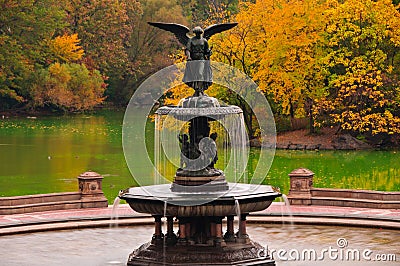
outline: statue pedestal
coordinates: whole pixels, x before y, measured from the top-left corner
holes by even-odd
[[[174,181],[171,186],[171,191],[176,192],[206,192],[225,191],[229,189],[229,185],[227,183],[224,175],[220,175],[216,176],[175,176]]]

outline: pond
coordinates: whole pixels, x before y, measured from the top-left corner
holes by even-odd
[[[50,116],[34,118],[12,118],[0,119],[0,196],[8,196],[57,192],[78,191],[76,176],[90,169],[104,175],[103,189],[110,204],[120,189],[137,185],[131,175],[126,165],[121,142],[123,112],[109,111],[102,111],[95,114],[86,114],[63,116]],[[300,167],[308,168],[315,173],[314,186],[321,187],[365,189],[387,191],[400,191],[400,151],[291,151],[277,150],[271,169],[265,178],[264,183],[279,187],[283,193],[288,193],[289,185],[288,174],[293,170]],[[248,169],[249,177],[258,162],[259,149],[251,148]],[[150,178],[154,175],[151,169],[140,169],[139,173]],[[153,141],[153,126],[151,122],[146,130],[149,137],[149,142]],[[138,160],[142,160],[143,156],[138,155]]]

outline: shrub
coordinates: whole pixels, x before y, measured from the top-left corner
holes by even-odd
[[[67,111],[81,111],[90,109],[104,101],[103,95],[106,85],[102,76],[97,70],[88,70],[85,65],[81,64],[69,63],[64,64],[54,63],[47,69],[43,69],[36,72],[31,92],[32,92],[33,107],[44,107],[48,106]]]

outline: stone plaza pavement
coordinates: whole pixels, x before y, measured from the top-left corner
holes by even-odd
[[[0,216],[0,236],[3,235],[44,231],[87,228],[94,227],[105,227],[118,224],[122,226],[141,225],[153,224],[153,218],[149,215],[135,212],[126,204],[121,204],[114,211],[112,205],[105,208],[59,210],[55,211],[38,212]],[[248,223],[283,223],[351,226],[380,228],[400,230],[400,209],[380,209],[327,206],[307,206],[295,205],[289,207],[279,202],[274,202],[267,210],[253,213],[247,217]]]

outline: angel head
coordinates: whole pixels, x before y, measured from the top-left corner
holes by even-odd
[[[199,26],[197,26],[193,28],[192,32],[197,36],[199,36],[204,33],[204,30]]]

